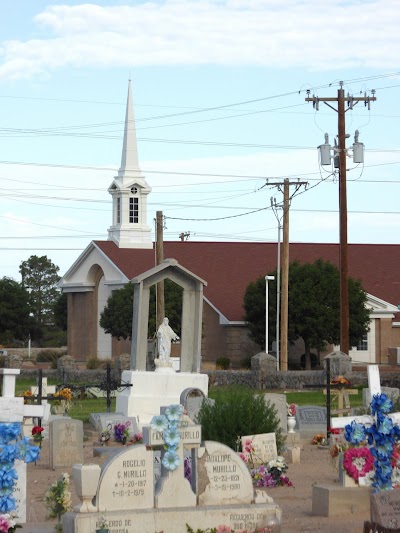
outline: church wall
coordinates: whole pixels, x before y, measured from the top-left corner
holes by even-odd
[[[225,326],[226,333],[226,356],[231,360],[231,367],[240,367],[244,359],[254,355],[260,351],[260,346],[252,341],[249,336],[249,330],[243,325],[236,325],[234,326]]]
[[[384,364],[389,362],[388,352],[388,348],[400,346],[400,332],[399,328],[393,328],[391,318],[380,318],[382,319],[376,320],[377,326],[379,329],[379,336],[377,335],[376,343],[377,357],[378,362]]]
[[[96,326],[94,322],[95,313],[94,296],[94,292],[81,292],[77,293],[67,293],[68,303],[68,325],[67,334],[68,354],[78,360],[85,360],[96,356]]]
[[[118,340],[114,338],[112,338],[112,357],[118,356],[125,353],[131,354],[131,342],[129,339],[123,340],[125,339]]]
[[[203,309],[203,325],[201,349],[202,360],[205,362],[215,362],[218,357],[226,357],[226,350],[225,327],[219,324],[219,314],[204,300]]]

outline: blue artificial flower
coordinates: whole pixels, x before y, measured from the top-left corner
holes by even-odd
[[[393,422],[390,417],[384,416],[383,418],[378,420],[379,425],[378,426],[378,432],[381,434],[386,435],[390,435],[392,431],[393,427]]]
[[[8,444],[12,440],[16,440],[21,433],[21,423],[17,422],[12,423],[0,423],[0,444]]]
[[[18,475],[15,469],[16,468],[10,468],[6,466],[3,466],[0,470],[0,489],[8,488],[12,488],[14,484],[15,480],[19,479],[18,478]]]
[[[181,435],[178,429],[175,425],[171,425],[173,426],[170,426],[165,430],[163,434],[163,438],[165,442],[169,447],[173,447],[175,448],[179,443],[181,436]]]
[[[150,423],[150,426],[153,431],[161,432],[161,433],[165,431],[166,430],[168,426],[168,422],[167,418],[163,415],[158,415],[153,417]]]
[[[389,459],[376,460],[374,461],[375,471],[375,478],[385,483],[390,480],[391,480],[392,470],[390,459],[388,458]]]
[[[1,494],[0,497],[0,512],[5,513],[7,513],[16,509],[16,502],[14,497],[6,493],[7,494]]]
[[[179,404],[174,404],[176,405],[171,405],[165,409],[165,416],[167,417],[169,421],[173,422],[174,421],[178,421],[181,417],[183,413],[183,406]]]
[[[37,461],[40,457],[40,449],[38,446],[34,446],[28,445],[26,448],[25,459],[25,463],[29,463]]]
[[[370,450],[374,457],[380,460],[383,460],[392,457],[394,442],[391,440],[387,439],[378,444],[377,442],[373,448],[372,446]]]
[[[2,446],[0,453],[0,463],[13,463],[16,458],[17,458],[18,454],[18,450],[17,445],[13,444],[10,444]]]
[[[163,466],[168,470],[173,471],[177,469],[180,463],[180,459],[179,456],[176,452],[172,450],[168,450],[164,455],[162,462]]]
[[[393,403],[390,399],[386,394],[382,393],[383,394],[378,394],[374,395],[372,400],[371,403],[371,409],[372,415],[375,415],[377,412],[388,413],[393,409]]]
[[[350,425],[345,425],[345,437],[347,441],[353,444],[358,444],[364,441],[367,437],[365,427],[353,420]]]

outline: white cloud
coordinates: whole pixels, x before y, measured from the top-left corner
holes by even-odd
[[[88,66],[94,67],[215,64],[220,65],[258,65],[276,67],[298,67],[321,70],[362,67],[381,68],[398,68],[399,31],[400,15],[397,0],[354,1],[345,3],[335,0],[328,3],[312,0],[293,0],[282,2],[271,0],[181,1],[165,0],[160,2],[147,2],[129,6],[125,5],[105,7],[93,4],[51,6],[35,17],[34,21],[42,31],[42,38],[25,41],[14,40],[3,42],[0,51],[3,60],[0,66],[0,78],[26,78],[67,66],[79,67]]]

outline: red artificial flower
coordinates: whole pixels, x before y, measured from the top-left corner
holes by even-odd
[[[350,448],[344,452],[343,465],[348,474],[356,481],[358,482],[359,477],[363,477],[374,468],[374,458],[372,454],[369,449],[365,447],[360,448]]]
[[[44,428],[39,426],[34,426],[31,431],[32,436],[40,434],[44,431]]]
[[[338,428],[330,428],[329,431],[330,434],[340,434],[341,432],[342,431]]]

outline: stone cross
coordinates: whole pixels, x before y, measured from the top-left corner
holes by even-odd
[[[184,472],[184,448],[191,450],[200,446],[201,442],[201,425],[184,425],[188,423],[183,419],[178,425],[181,437],[176,451],[179,457],[179,466],[173,471],[167,470],[162,464],[162,471],[161,476],[156,485],[155,500],[155,508],[181,507],[195,507],[197,503],[197,496],[190,483],[185,477]],[[165,453],[163,433],[155,431],[148,425],[143,428],[143,441],[146,446],[150,446],[154,449],[161,448],[161,461]],[[161,413],[165,410],[162,406]],[[193,454],[192,456],[192,466],[193,464]],[[192,476],[196,474],[192,471]]]
[[[366,426],[371,426],[374,421],[374,417],[370,415],[362,415],[358,416],[351,416],[331,419],[331,427],[343,429],[347,425],[351,424],[352,421],[355,421]],[[381,393],[379,369],[378,365],[368,365],[368,384],[371,396],[369,400],[372,400],[373,396]],[[392,413],[388,415],[392,420],[394,425],[400,425],[400,412]]]

